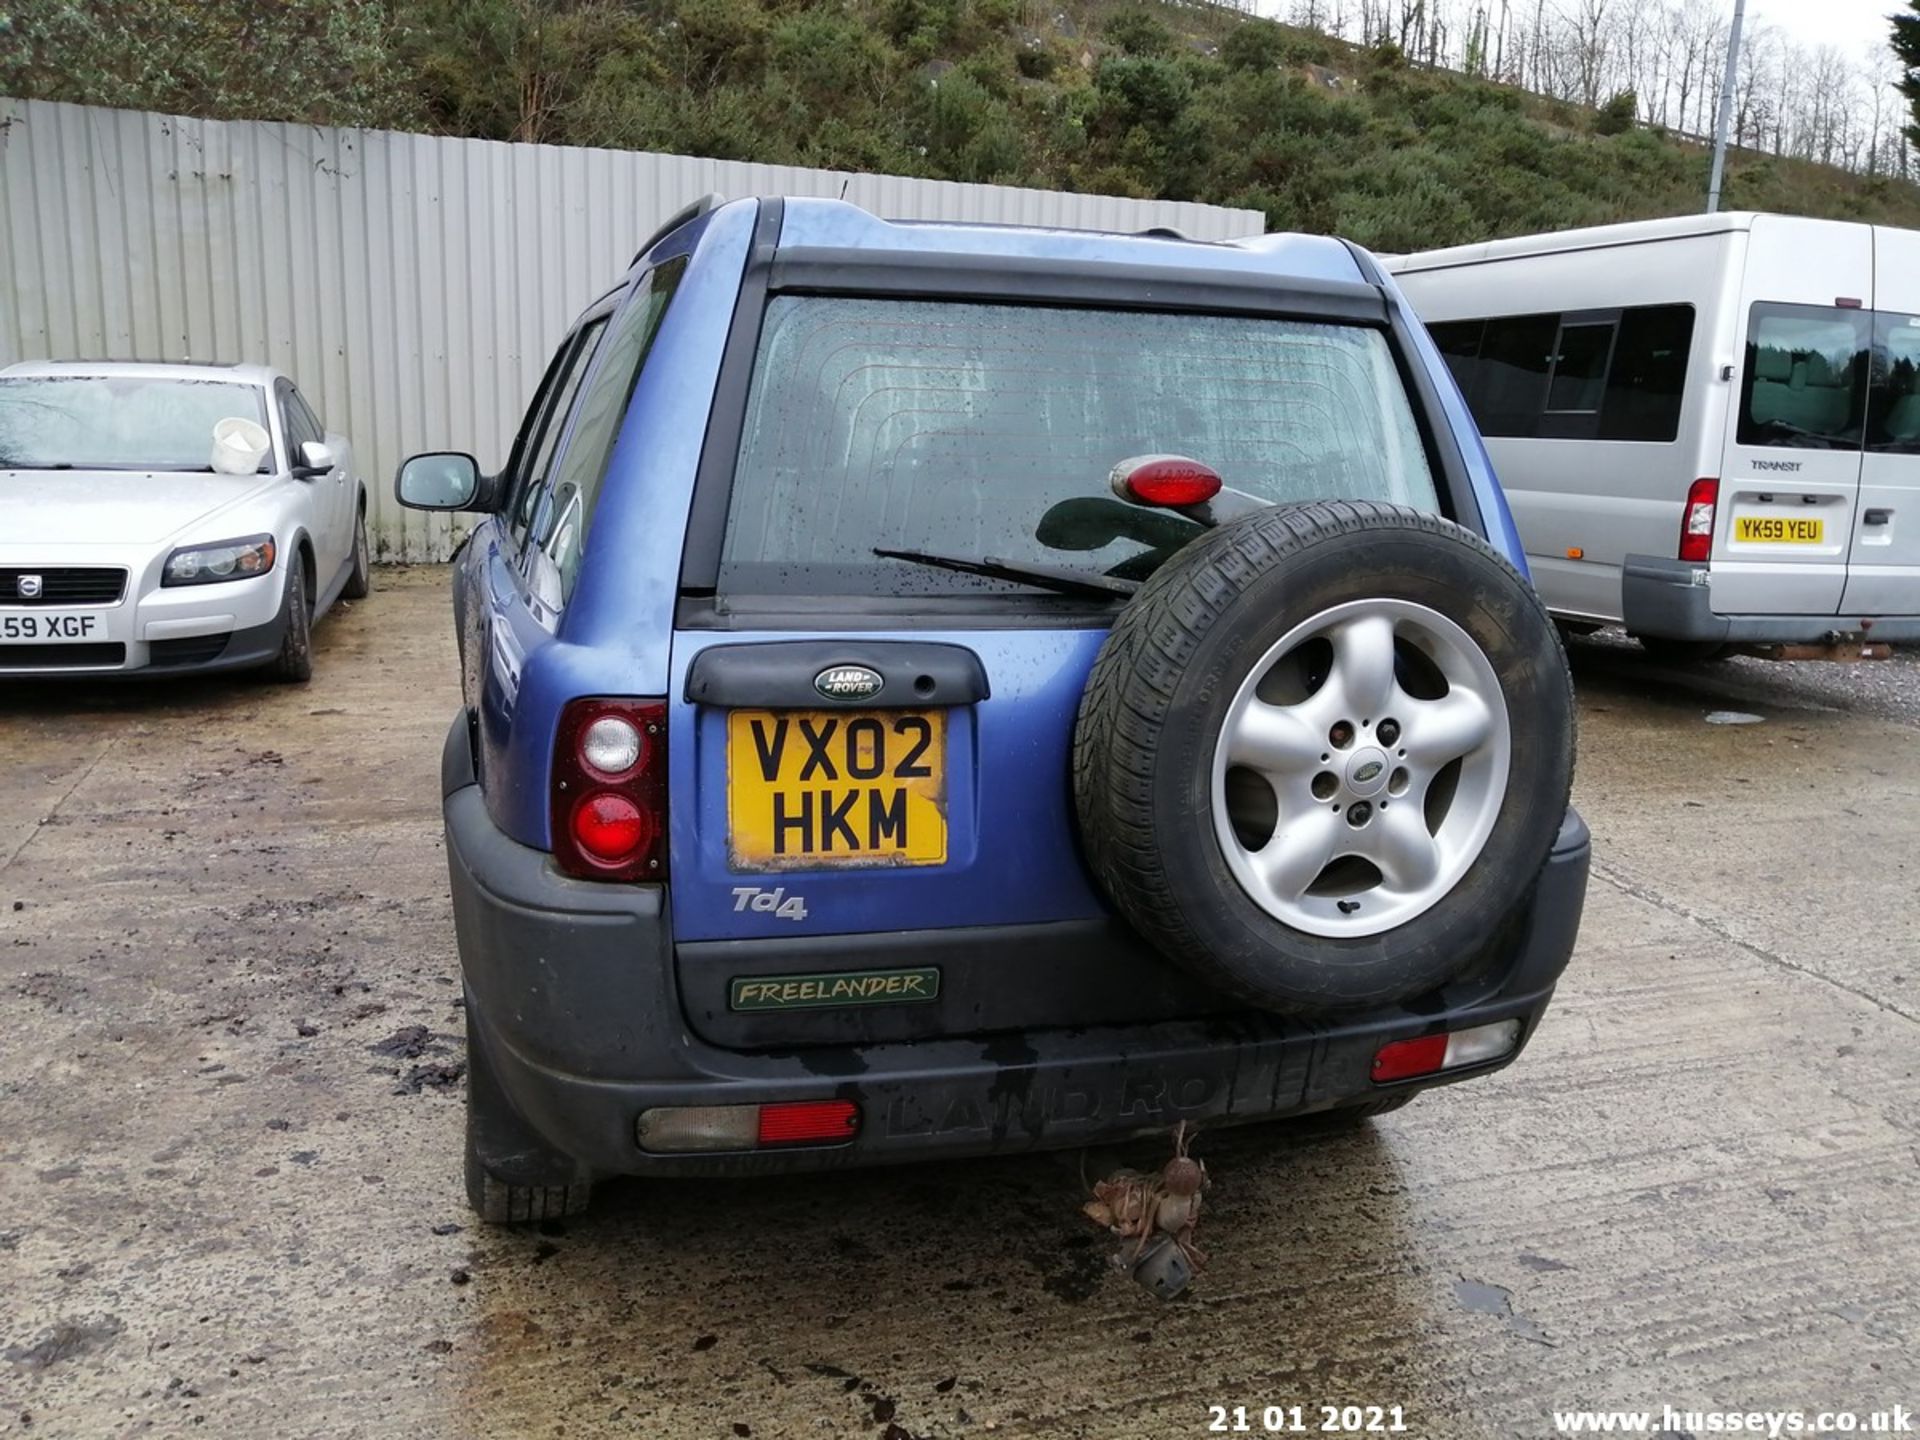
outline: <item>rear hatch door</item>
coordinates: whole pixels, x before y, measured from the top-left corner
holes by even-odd
[[[1070,747],[1086,675],[1127,592],[1202,528],[1182,515],[1123,503],[1107,487],[1111,467],[1133,454],[1176,451],[1207,461],[1239,488],[1271,501],[1344,494],[1435,507],[1433,475],[1384,328],[1291,318],[807,291],[769,297],[718,477],[711,431],[676,628],[670,736],[673,916],[680,987],[694,1033],[736,1048],[828,1044],[1195,1016],[1238,1008],[1166,964],[1111,915],[1080,856],[1073,813]],[[726,506],[703,558],[699,514],[716,482]]]

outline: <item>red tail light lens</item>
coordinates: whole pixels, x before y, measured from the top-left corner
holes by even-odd
[[[1691,562],[1705,562],[1710,559],[1717,503],[1718,479],[1703,478],[1695,480],[1690,487],[1683,513],[1678,559]]]
[[[621,864],[635,856],[652,838],[652,827],[644,813],[626,796],[611,791],[588,795],[574,807],[572,818],[572,830],[575,839],[583,850],[601,864]]]
[[[759,1111],[757,1141],[759,1145],[822,1143],[851,1139],[858,1130],[858,1109],[853,1101],[834,1101],[781,1103],[762,1106]]]
[[[580,878],[625,881],[660,881],[667,877],[666,705],[660,701],[602,697],[571,701],[563,710],[556,737],[550,798],[550,827],[555,860],[561,871]]]
[[[1110,478],[1112,487],[1122,498],[1150,505],[1175,508],[1199,504],[1213,498],[1222,489],[1222,480],[1218,473],[1197,460],[1175,455],[1148,455],[1125,460],[1115,467]]]

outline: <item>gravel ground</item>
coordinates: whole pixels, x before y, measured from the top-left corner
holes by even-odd
[[[1703,694],[1749,698],[1760,708],[1821,708],[1878,717],[1908,724],[1920,724],[1920,648],[1897,648],[1888,660],[1851,663],[1812,661],[1777,662],[1739,656],[1696,666],[1664,665],[1652,661],[1620,630],[1610,629],[1570,642],[1570,653],[1592,664],[1606,665],[1624,678],[1639,669],[1671,679],[1685,677],[1700,684]]]

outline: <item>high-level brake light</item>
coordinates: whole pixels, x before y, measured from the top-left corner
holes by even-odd
[[[1180,455],[1145,455],[1128,458],[1116,465],[1110,475],[1110,486],[1120,498],[1155,506],[1176,508],[1200,504],[1213,498],[1223,488],[1220,474],[1199,461]]]

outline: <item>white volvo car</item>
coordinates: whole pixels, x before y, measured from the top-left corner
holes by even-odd
[[[289,378],[266,366],[105,362],[32,362],[0,369],[0,677],[138,675],[253,669],[293,682],[311,675],[310,625],[340,597],[364,597],[370,586],[365,487],[356,474],[346,437],[327,432]]]

